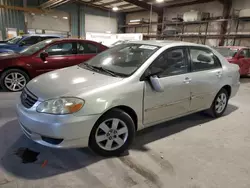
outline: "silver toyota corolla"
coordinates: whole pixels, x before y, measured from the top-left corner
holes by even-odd
[[[36,142],[43,145],[56,148],[81,147],[89,146],[93,150],[101,155],[116,155],[121,153],[129,147],[135,136],[135,132],[142,129],[165,121],[203,110],[207,110],[215,117],[220,117],[226,109],[229,98],[235,96],[239,88],[239,66],[229,63],[218,52],[206,46],[189,43],[168,41],[142,41],[140,42],[131,42],[119,45],[100,54],[88,61],[79,65],[50,72],[33,79],[22,92],[17,107],[18,118],[22,129],[26,136]]]

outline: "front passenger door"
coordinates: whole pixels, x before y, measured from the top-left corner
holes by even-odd
[[[187,52],[186,48],[182,47],[168,49],[162,53],[150,66],[148,70],[150,72],[162,72],[158,74],[159,80],[164,89],[164,92],[157,92],[153,90],[149,82],[150,81],[145,81],[144,94],[144,125],[149,126],[153,124],[185,114],[189,111],[190,99],[189,74],[189,65],[187,57]]]
[[[39,75],[40,74],[50,71],[51,71],[62,68],[71,66],[72,64],[70,61],[70,57],[75,56],[76,49],[75,51],[74,48],[74,43],[70,42],[58,42],[60,43],[53,44],[45,49],[45,52],[47,52],[49,56],[47,57],[45,61],[41,60],[39,56],[38,58],[41,63],[36,65],[37,66],[36,71],[37,69]]]

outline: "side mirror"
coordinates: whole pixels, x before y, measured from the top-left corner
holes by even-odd
[[[243,55],[238,55],[237,59],[238,57],[238,59],[242,59],[246,57]]]
[[[49,56],[47,52],[44,52],[40,53],[40,58],[44,61],[46,61],[46,58]]]
[[[160,82],[159,78],[155,75],[156,76],[151,76],[149,77],[150,81],[150,83],[153,89],[157,92],[164,92],[164,89]]]
[[[151,76],[156,76],[160,74],[161,72],[162,74],[162,69],[158,68],[148,68],[144,73],[141,78],[140,81],[142,81],[149,80]]]

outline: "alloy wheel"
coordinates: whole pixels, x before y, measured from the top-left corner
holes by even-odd
[[[27,82],[26,78],[25,77],[25,76],[20,73],[16,72],[12,72],[5,76],[4,81],[4,83],[6,87],[7,88],[12,91],[18,91],[22,90],[25,86]]]
[[[227,97],[225,93],[222,93],[217,97],[215,105],[215,110],[218,114],[222,112],[223,112],[223,111],[225,108],[227,104]]]
[[[107,151],[112,151],[117,149],[123,146],[126,141],[128,137],[128,128],[126,124],[121,120],[120,119],[112,118],[113,119],[108,119],[101,123],[98,127],[96,131],[95,138],[96,142],[98,145],[98,146]]]

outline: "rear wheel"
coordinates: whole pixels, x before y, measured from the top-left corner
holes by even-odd
[[[23,71],[18,69],[10,69],[2,73],[0,80],[1,82],[1,87],[6,91],[16,92],[20,91],[25,87],[29,80],[29,76]]]
[[[109,112],[99,119],[93,128],[91,132],[89,143],[90,148],[95,152],[103,156],[115,156],[119,155],[128,149],[129,145],[132,143],[135,136],[135,127],[134,123],[132,119],[128,114],[123,111],[118,109],[114,109]]]
[[[210,113],[213,117],[218,118],[216,117],[221,117],[225,111],[228,104],[229,97],[228,93],[226,89],[222,88],[218,94],[216,96],[210,109]]]

